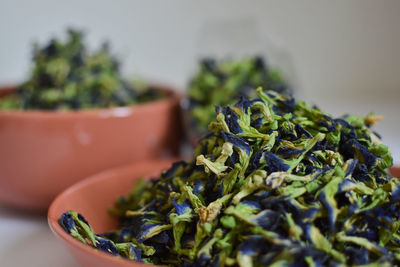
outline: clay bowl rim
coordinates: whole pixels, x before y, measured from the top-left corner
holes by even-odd
[[[89,254],[103,261],[121,264],[121,266],[155,266],[157,265],[147,264],[133,260],[131,260],[116,256],[94,248],[75,239],[64,231],[64,229],[60,226],[58,220],[60,215],[58,209],[59,203],[62,203],[67,196],[72,193],[80,190],[85,187],[95,184],[100,184],[104,180],[108,179],[116,173],[121,174],[131,172],[133,168],[139,164],[163,163],[168,166],[179,159],[175,159],[155,160],[149,160],[134,162],[123,166],[110,169],[88,177],[74,184],[63,191],[53,200],[48,210],[47,217],[48,225],[55,236],[65,242],[64,247],[71,246],[86,254]],[[151,178],[147,175],[142,175],[146,178]],[[131,178],[135,180],[135,177]]]
[[[129,116],[131,112],[135,112],[139,110],[144,110],[149,109],[155,106],[172,103],[179,103],[183,96],[174,86],[164,85],[161,83],[150,83],[149,86],[166,93],[165,97],[152,101],[144,102],[131,105],[114,107],[104,108],[79,109],[75,110],[44,110],[36,109],[18,110],[6,109],[0,110],[0,118],[29,118],[36,119],[57,118],[57,119],[81,117],[124,117]],[[17,86],[10,86],[6,85],[4,86],[0,86],[0,98],[12,94],[15,90]]]

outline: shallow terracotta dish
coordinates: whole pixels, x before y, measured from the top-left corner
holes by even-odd
[[[128,193],[140,177],[157,177],[161,170],[168,168],[172,164],[172,160],[155,160],[140,162],[131,165],[110,170],[88,178],[72,186],[63,192],[54,200],[49,209],[48,214],[48,220],[50,227],[55,235],[60,239],[80,264],[90,267],[94,266],[98,267],[115,266],[150,266],[133,261],[128,260],[108,254],[90,247],[74,239],[63,230],[57,221],[63,213],[69,210],[73,210],[82,214],[92,226],[96,233],[106,232],[116,228],[117,224],[117,220],[106,211],[111,207],[117,198]]]
[[[157,87],[167,92],[167,97],[160,100],[127,107],[62,112],[42,111],[0,111],[0,201],[10,205],[28,210],[44,212],[56,195],[69,186],[75,183],[83,178],[103,170],[123,165],[136,160],[141,160],[171,156],[175,156],[178,152],[182,131],[180,126],[179,95],[169,89]],[[0,91],[0,95],[4,95],[6,91]]]
[[[162,169],[169,167],[173,161],[163,161],[149,161],[136,163],[131,165],[107,171],[84,180],[74,185],[62,193],[54,200],[49,209],[48,216],[48,222],[53,232],[64,244],[79,263],[83,266],[91,267],[92,266],[102,267],[113,266],[123,267],[144,266],[150,266],[111,255],[83,244],[73,238],[64,231],[59,224],[58,220],[63,213],[69,210],[73,210],[79,212],[86,218],[93,228],[96,233],[106,232],[115,229],[117,225],[116,219],[106,211],[111,207],[117,198],[128,193],[139,177],[154,177],[158,175]],[[395,167],[391,169],[393,176],[400,177],[400,167]]]

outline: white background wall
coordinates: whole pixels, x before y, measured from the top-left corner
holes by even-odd
[[[392,147],[397,159],[400,159],[400,147],[397,139],[399,110],[397,103],[400,99],[400,1],[347,0],[325,1],[319,0],[285,1],[240,1],[226,0],[222,1],[148,0],[116,0],[112,1],[96,0],[70,0],[66,1],[46,0],[0,0],[0,83],[11,83],[21,81],[28,74],[32,42],[36,40],[43,43],[52,35],[62,36],[64,27],[73,26],[86,29],[88,42],[94,47],[103,39],[111,40],[113,49],[124,61],[124,72],[128,74],[134,73],[183,88],[194,68],[195,61],[202,48],[199,43],[208,43],[204,38],[204,26],[210,21],[251,21],[258,25],[258,29],[261,34],[289,53],[296,74],[299,98],[318,104],[322,108],[336,115],[350,112],[362,115],[372,111],[386,116],[386,121],[377,126],[387,143]]]

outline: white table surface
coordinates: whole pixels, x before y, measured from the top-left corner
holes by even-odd
[[[37,267],[69,267],[78,266],[78,264],[70,255],[64,247],[53,235],[48,227],[46,218],[42,216],[29,215],[8,208],[0,205],[0,267],[18,267],[22,266]],[[384,143],[388,145],[391,149],[395,160],[395,164],[400,165],[400,142],[397,141],[400,131],[400,125],[398,121],[400,110],[397,105],[397,99],[387,99],[385,105],[376,106],[376,102],[369,105],[354,105],[352,100],[347,103],[342,102],[340,107],[336,106],[334,101],[327,101],[320,105],[324,110],[335,115],[342,114],[342,110],[346,110],[351,113],[360,114],[367,114],[366,110],[370,110],[371,106],[381,114],[385,115],[385,120],[376,127],[379,133],[382,134]]]
[[[79,264],[72,258],[59,241],[55,238],[47,224],[47,219],[43,216],[28,214],[18,211],[13,210],[4,206],[0,206],[0,267],[23,267],[27,266],[32,267],[73,267]]]

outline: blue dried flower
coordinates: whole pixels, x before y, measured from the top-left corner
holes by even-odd
[[[261,208],[260,204],[259,203],[254,201],[245,200],[241,202],[241,205],[246,205],[254,209],[256,209],[260,210]]]
[[[284,163],[283,159],[280,158],[273,153],[268,151],[267,151],[265,152],[264,153],[264,159],[266,164],[266,168],[265,168],[268,172],[269,173],[275,172],[286,171],[290,168],[290,166]]]
[[[278,100],[278,104],[279,103],[284,106],[284,110],[287,112],[292,112],[296,105],[295,99],[292,97],[289,98],[285,100]]]
[[[357,159],[366,165],[367,169],[371,169],[373,167],[377,164],[377,159],[378,159],[374,154],[369,151],[367,147],[359,143],[357,140],[353,139],[349,139],[348,141],[343,144],[341,153],[342,152],[347,158],[355,158]]]
[[[351,159],[347,161],[348,163],[347,171],[346,172],[345,177],[346,177],[353,174],[353,173],[355,169],[357,164],[358,164],[358,160],[356,159]]]
[[[142,259],[142,250],[136,247],[137,246],[129,245],[129,256],[130,258],[138,261],[143,262]]]
[[[243,112],[247,113],[248,112],[248,108],[250,108],[253,104],[257,102],[261,102],[261,100],[249,100],[242,96],[241,96],[239,101],[235,104],[235,108],[236,107],[240,108]]]
[[[263,237],[259,236],[250,236],[241,243],[239,247],[239,250],[242,255],[246,255],[253,256],[259,254],[267,245],[266,241]]]
[[[336,132],[336,125],[334,121],[332,120],[327,121],[323,120],[318,122],[317,121],[317,125],[324,127],[328,130],[326,131],[322,131],[325,132]]]
[[[309,139],[313,137],[313,136],[298,123],[296,123],[295,128],[295,130],[298,136],[300,137],[304,136],[302,137]]]
[[[277,154],[281,156],[286,159],[287,158],[295,157],[302,154],[305,150],[306,149],[297,149],[286,147],[281,147],[276,151],[276,155]]]
[[[394,202],[400,202],[400,186],[398,186],[400,185],[396,186],[395,190],[392,192],[391,199]]]
[[[76,230],[75,225],[74,219],[70,213],[63,213],[61,216],[60,221],[59,219],[60,224],[67,233],[71,233],[72,230]]]
[[[342,125],[344,128],[353,129],[355,128],[349,123],[345,120],[341,118],[338,118],[333,121],[337,124],[338,124]]]
[[[231,108],[227,107],[222,109],[222,113],[224,114],[225,118],[225,120],[231,132],[236,134],[244,131],[241,129],[238,120],[239,122],[239,116],[234,112],[233,112]]]
[[[140,242],[141,243],[149,238],[151,237],[148,237],[151,232],[151,231],[155,229],[155,227],[160,226],[160,224],[143,224],[140,229],[139,233],[136,238],[138,242]]]
[[[251,148],[249,144],[246,140],[242,138],[227,132],[223,131],[221,131],[221,134],[224,140],[231,143],[236,147],[243,150],[248,154],[250,153]]]
[[[193,193],[197,195],[202,193],[203,191],[204,193],[205,186],[204,181],[201,179],[195,179],[193,185]]]
[[[251,218],[251,220],[254,224],[259,226],[266,230],[271,231],[273,231],[278,228],[282,221],[280,218],[281,217],[281,213],[271,210],[267,210],[267,209],[262,211],[255,216]]]
[[[159,234],[152,237],[148,239],[150,241],[151,239],[151,242],[155,242],[163,244],[167,244],[170,239],[170,238],[167,232],[164,231],[160,233]]]
[[[96,237],[96,243],[97,241],[96,247],[101,250],[108,253],[115,255],[118,255],[118,250],[113,242],[109,240],[100,237]]]
[[[189,203],[185,201],[184,203],[180,204],[176,202],[174,198],[172,198],[171,201],[175,208],[178,215],[181,215],[191,211],[191,207]]]
[[[340,185],[339,183],[338,192],[346,192],[352,190],[357,186],[355,182],[349,179],[344,179],[342,183]]]

